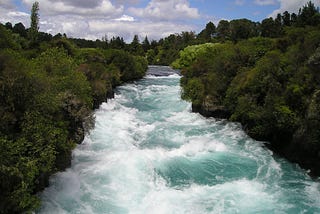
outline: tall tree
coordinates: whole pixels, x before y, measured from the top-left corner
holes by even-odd
[[[282,22],[284,26],[290,26],[291,25],[290,14],[288,11],[285,11],[282,16]]]
[[[109,47],[115,49],[124,49],[126,45],[123,38],[121,36],[121,39],[118,35],[117,37],[113,37],[111,38],[109,43]]]
[[[270,18],[267,18],[262,21],[260,26],[261,30],[261,36],[266,37],[276,37],[275,27],[275,23],[272,17],[268,17]]]
[[[310,0],[303,8],[299,10],[298,19],[299,24],[300,26],[309,25],[318,25],[320,22],[319,12],[317,8],[315,6]]]
[[[134,35],[134,37],[130,45],[130,51],[132,54],[139,55],[143,55],[143,51],[144,52],[142,48],[142,44],[141,46],[140,41],[138,35]]]
[[[217,33],[218,37],[222,39],[223,40],[228,39],[226,38],[230,37],[230,23],[226,20],[221,20],[218,25],[216,31],[217,29]]]
[[[251,37],[257,36],[257,32],[256,25],[255,23],[247,19],[236,19],[238,20],[234,20],[230,21],[230,36],[233,41],[238,41],[242,39],[247,39]]]
[[[150,47],[150,43],[147,36],[146,36],[142,43],[142,47],[145,53],[146,52],[147,52],[148,49],[149,51]]]
[[[210,21],[211,22],[207,23],[205,29],[200,32],[198,36],[198,38],[204,40],[202,41],[208,42],[213,38],[216,32],[216,26]]]
[[[37,1],[33,3],[31,11],[31,17],[30,32],[29,30],[30,35],[30,39],[32,43],[35,43],[37,39],[39,28],[39,4]]]

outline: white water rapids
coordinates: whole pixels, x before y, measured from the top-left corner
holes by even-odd
[[[242,130],[240,125],[222,120],[207,119],[198,114],[191,112],[191,104],[180,99],[179,75],[171,73],[171,75],[158,77],[150,75],[139,81],[119,87],[114,98],[105,103],[95,112],[96,120],[95,128],[85,138],[84,142],[73,151],[72,167],[51,177],[50,185],[41,195],[43,204],[38,213],[81,213],[85,214],[100,213],[164,214],[185,213],[195,214],[199,213],[320,213],[320,183],[309,178],[307,174],[296,165],[275,156],[259,142],[250,139]],[[151,73],[164,72],[170,74],[171,70],[165,67],[151,67]]]

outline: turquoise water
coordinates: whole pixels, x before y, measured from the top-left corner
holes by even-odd
[[[148,75],[142,80],[119,87],[114,99],[102,104],[95,113],[96,121],[95,128],[85,138],[84,142],[74,150],[71,168],[52,177],[50,185],[41,195],[43,203],[39,213],[143,213],[188,213],[192,214],[205,213],[320,213],[320,183],[309,178],[306,173],[297,166],[275,156],[259,142],[250,139],[241,129],[240,125],[222,120],[206,119],[198,114],[191,112],[191,104],[180,99],[179,75],[173,73],[169,76],[159,77]],[[170,68],[152,67],[153,72],[159,70],[171,72]]]

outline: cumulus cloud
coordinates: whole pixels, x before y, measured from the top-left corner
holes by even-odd
[[[258,5],[264,6],[265,5],[273,5],[277,3],[277,0],[255,0],[254,3]]]
[[[3,5],[1,5],[0,10],[0,22],[3,23],[10,22],[14,24],[17,23],[21,22],[22,23],[26,26],[30,25],[29,24],[29,14],[15,10],[13,6],[12,8],[3,7]]]
[[[112,4],[110,0],[89,0],[91,1],[85,0],[43,0],[40,2],[40,8],[41,12],[48,15],[67,14],[73,14],[85,16],[99,16],[112,17],[117,16],[122,13],[124,9],[122,5],[117,7]],[[30,7],[34,2],[34,0],[24,0],[22,1]]]
[[[146,36],[152,39],[159,39],[178,32],[186,31],[190,31],[195,27],[188,25],[179,24],[168,22],[150,22],[146,21],[136,22],[121,22],[121,23],[114,21],[105,22],[104,20],[93,20],[89,22],[90,33],[93,35],[100,35],[100,38],[105,35],[107,35],[109,39],[110,37],[119,35],[123,37],[127,42],[131,42],[134,35],[138,35],[142,38]]]
[[[151,0],[149,4],[144,8],[136,8],[139,13],[146,13],[141,16],[137,16],[129,13],[129,10],[125,10],[126,5],[132,9],[136,4],[141,3],[141,0],[48,0],[40,0],[40,31],[46,32],[54,35],[58,33],[65,33],[69,37],[92,39],[100,39],[106,35],[109,39],[115,36],[122,36],[126,42],[131,42],[134,35],[138,35],[142,38],[147,35],[149,39],[159,39],[174,33],[185,31],[192,31],[196,27],[189,24],[183,24],[182,19],[199,18],[198,10],[190,7],[187,0]],[[0,0],[0,23],[10,22],[14,24],[21,21],[26,27],[30,27],[30,14],[18,10],[16,6],[12,4],[13,0]],[[151,8],[155,10],[159,10],[159,17],[149,19],[153,14],[149,14]],[[22,0],[25,6],[30,9],[35,0]],[[169,19],[160,17],[165,17],[169,16]],[[10,10],[9,5],[13,6]]]
[[[294,12],[297,13],[299,9],[300,8],[301,8],[309,2],[311,0],[294,0],[296,1],[290,0],[278,0],[280,3],[280,8],[272,12],[273,13],[269,15],[272,17],[277,17],[275,16],[279,13],[282,13],[286,11],[290,12],[290,13]],[[314,0],[313,2],[316,6],[316,7],[320,6],[320,0]]]
[[[91,18],[90,19],[79,16],[69,16],[61,15],[54,17],[47,17],[45,22],[40,22],[40,29],[46,32],[50,33],[54,35],[58,33],[66,33],[68,37],[80,38],[93,39],[91,40],[100,39],[106,35],[109,39],[116,36],[122,36],[126,42],[131,42],[134,35],[139,35],[141,39],[146,36],[150,39],[159,39],[178,32],[186,31],[190,31],[194,29],[194,26],[179,24],[171,22],[160,22],[138,21],[134,21],[130,20],[130,16],[123,16],[117,19]]]
[[[129,12],[134,15],[140,17],[148,18],[154,20],[177,20],[192,19],[196,19],[200,17],[199,13],[197,8],[194,8],[190,7],[189,2],[186,0],[151,0],[145,8],[136,8],[132,7],[128,9]]]

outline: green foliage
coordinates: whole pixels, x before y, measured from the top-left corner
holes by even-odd
[[[120,80],[124,82],[127,81],[136,80],[134,79],[142,78],[145,74],[147,67],[147,62],[145,58],[134,56],[122,50],[111,50],[113,49],[106,51],[105,54],[107,64],[112,64],[118,68],[120,72]]]
[[[217,36],[223,41],[230,38],[230,23],[226,20],[221,20],[218,25],[217,28]]]
[[[279,37],[281,29],[281,25],[274,21],[272,17],[266,19],[264,19],[261,24],[261,35],[264,37],[268,37],[275,38]]]
[[[27,31],[24,25],[20,22],[16,24],[15,24],[12,30],[14,33],[18,34],[22,37],[27,38]]]
[[[76,46],[71,42],[69,40],[65,38],[60,38],[52,41],[52,46],[55,47],[66,49],[64,50],[66,51],[68,55],[73,56],[77,55],[76,54]]]
[[[194,104],[197,105],[201,105],[204,97],[204,87],[202,83],[199,79],[195,78],[193,78],[185,82],[183,82],[184,80],[182,79],[181,81],[183,86],[182,98],[190,101]]]
[[[201,40],[201,43],[210,42],[213,37],[216,36],[216,27],[212,22],[208,22],[205,28],[205,29],[200,32],[197,38]]]
[[[15,49],[19,49],[19,46],[16,42],[15,44],[13,36],[1,23],[0,26],[0,48],[3,49],[8,48]]]
[[[232,41],[238,41],[243,39],[247,39],[251,37],[254,37],[258,35],[257,28],[255,23],[249,20],[245,19],[237,19],[239,20],[234,20],[230,21],[230,36]]]
[[[93,125],[92,109],[113,95],[113,88],[124,81],[140,78],[144,75],[147,68],[147,61],[142,57],[135,57],[124,51],[91,49],[78,49],[71,41],[64,38],[52,39],[43,34],[43,39],[37,49],[27,46],[29,50],[21,50],[21,45],[26,39],[0,25],[0,130],[0,213],[28,213],[36,209],[41,204],[36,194],[48,185],[49,176],[59,170],[63,170],[71,163],[71,152],[75,145],[82,142],[85,134]]]
[[[221,44],[209,43],[204,43],[206,44],[188,46],[183,50],[179,52],[179,58],[171,64],[172,67],[176,69],[181,69],[189,67],[192,63],[194,63],[198,56],[202,54],[202,55],[210,51],[214,51],[216,49],[214,48],[218,46]]]
[[[142,45],[140,43],[138,35],[135,35],[132,42],[131,43],[129,47],[130,51],[130,53],[133,53],[131,54],[141,56],[145,53],[144,52]]]
[[[299,10],[298,23],[297,23],[299,26],[310,25],[314,26],[320,24],[320,18],[318,9],[317,9],[312,1],[309,1],[303,8]]]

